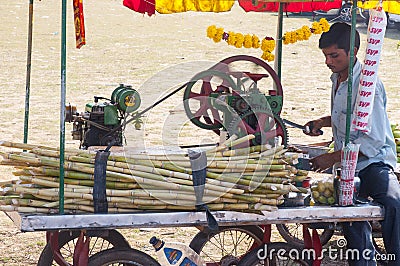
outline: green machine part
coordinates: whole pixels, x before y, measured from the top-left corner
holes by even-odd
[[[115,89],[112,93],[111,99],[113,103],[116,103],[119,109],[124,112],[131,113],[135,111],[139,108],[141,103],[141,99],[139,93],[130,86],[126,86],[122,84],[120,84],[120,86]]]
[[[97,108],[104,110],[104,125],[118,125],[119,123],[118,109],[115,105],[111,105],[107,103],[98,104],[94,103],[87,103],[85,107],[85,111],[89,113],[95,113]]]
[[[231,95],[227,97],[227,101],[228,105],[232,107],[236,110],[241,110],[246,111],[249,107],[252,108],[256,107],[265,109],[270,110],[275,114],[279,114],[281,112],[283,104],[283,97],[276,95],[266,95],[258,93],[252,93],[239,97],[235,95]]]
[[[113,105],[106,105],[104,109],[104,124],[107,125],[117,125],[119,124],[118,111],[117,107]]]
[[[251,93],[244,95],[226,95],[225,101],[230,108],[224,105],[219,105],[217,101],[211,101],[211,105],[224,113],[224,126],[227,127],[234,117],[234,113],[233,115],[232,112],[236,113],[240,115],[245,113],[254,108],[259,108],[272,111],[272,114],[279,115],[282,109],[283,105],[283,97],[278,95],[266,95],[259,93]],[[216,99],[221,94],[217,93],[212,93],[209,97]]]

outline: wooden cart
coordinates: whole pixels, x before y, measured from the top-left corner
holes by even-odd
[[[201,253],[210,237],[218,235],[218,238],[232,237],[232,232],[226,235],[227,231],[243,232],[248,237],[252,237],[252,247],[245,247],[245,252],[263,243],[269,243],[271,234],[271,224],[297,223],[302,224],[353,222],[358,221],[378,221],[383,219],[383,209],[376,205],[364,204],[347,207],[325,206],[291,207],[281,208],[277,211],[259,214],[229,211],[217,211],[213,213],[219,225],[219,232],[208,232],[205,212],[189,212],[181,211],[153,212],[147,211],[125,214],[88,214],[66,215],[46,215],[20,214],[13,212],[6,213],[23,232],[40,231],[47,231],[47,243],[38,261],[38,265],[51,265],[55,262],[61,265],[89,265],[95,265],[100,262],[107,262],[113,258],[120,262],[125,258],[132,263],[139,263],[134,265],[159,265],[151,256],[139,250],[131,248],[128,242],[117,230],[127,228],[155,228],[178,227],[198,227],[205,238],[201,244],[198,237],[192,244],[192,248]],[[212,257],[204,253],[208,265],[224,265],[220,262],[239,258],[244,254],[238,255],[239,250],[244,243],[238,243],[231,255]],[[255,228],[261,228],[263,235],[260,241],[258,233]],[[321,244],[314,241],[313,248],[318,249],[315,245]],[[312,228],[312,233],[315,238],[316,230]],[[215,252],[219,253],[217,246]]]

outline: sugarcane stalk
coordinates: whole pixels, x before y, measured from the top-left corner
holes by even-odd
[[[88,200],[82,200],[70,199],[66,199],[65,201],[64,199],[64,204],[68,204],[67,205],[71,204],[88,205],[93,206],[93,202]],[[43,207],[51,208],[55,208],[59,206],[59,202],[57,199],[56,201],[50,202],[43,205]]]
[[[271,205],[277,205],[281,204],[281,200],[271,199],[267,199],[259,197],[255,197],[254,195],[249,197],[248,196],[238,195],[234,195],[234,198],[240,200],[245,201],[243,202],[257,203],[261,203]]]
[[[300,192],[304,190],[287,183],[290,176],[299,172],[287,163],[287,158],[282,155],[287,151],[281,146],[269,150],[267,146],[252,147],[244,149],[226,150],[250,139],[245,137],[230,142],[222,148],[221,145],[213,149],[207,151],[208,159],[208,170],[203,201],[208,203],[215,210],[245,210],[249,211],[274,210],[276,206],[282,203],[282,195],[292,191]],[[136,154],[125,156],[111,154],[107,163],[107,184],[111,179],[115,185],[107,185],[106,194],[112,210],[122,212],[131,211],[145,207],[152,208],[156,210],[162,209],[171,210],[179,209],[194,210],[196,201],[191,176],[191,166],[186,154],[162,155],[151,155]],[[0,153],[10,165],[24,167],[24,171],[18,171],[19,179],[21,183],[10,186],[10,192],[32,197],[32,195],[42,200],[25,199],[21,201],[15,201],[15,204],[25,204],[40,205],[46,200],[46,206],[50,209],[57,206],[58,192],[59,153],[57,149],[34,145],[30,147],[15,145],[15,147],[27,147],[32,152],[10,153]],[[65,155],[66,182],[64,186],[67,210],[77,212],[81,211],[86,212],[93,211],[93,207],[89,205],[93,199],[94,152],[75,150]],[[286,177],[277,179],[273,177],[282,175]],[[118,186],[116,181],[121,182]]]
[[[12,199],[9,204],[9,205],[20,206],[40,207],[47,207],[49,206],[44,206],[49,202],[39,200],[27,199]]]
[[[116,189],[136,189],[141,187],[136,183],[132,183],[109,181],[107,179],[106,186],[107,188]],[[74,179],[64,178],[64,183],[66,184],[70,184],[86,186],[91,186],[91,188],[94,184],[94,180],[78,179]],[[42,175],[44,176],[40,176],[40,178],[54,182],[59,182],[59,177],[47,176]],[[37,177],[39,176],[34,176]]]
[[[275,206],[273,206],[265,205],[261,204],[258,203],[253,206],[254,210],[263,211],[275,211],[279,209]]]
[[[237,145],[251,140],[255,138],[255,135],[247,135],[241,138],[230,141],[225,141],[223,146],[222,144],[221,147],[221,148],[216,147],[218,148],[207,150],[206,153],[208,154],[212,154],[224,149],[227,148],[233,147]]]
[[[130,169],[107,166],[108,171],[107,172],[107,176],[118,178],[124,178],[129,177],[128,180],[141,180],[143,184],[147,182],[143,178],[159,181],[164,181],[168,180],[170,182],[189,186],[193,183],[189,180],[187,175],[169,171],[163,171],[163,169],[159,169],[151,168],[143,166],[135,165],[129,165]],[[9,157],[19,160],[24,160],[36,163],[40,162],[45,165],[52,166],[58,165],[58,159],[41,156],[37,158],[32,158],[28,156],[18,155],[11,156]],[[79,171],[92,174],[94,173],[93,165],[88,164],[84,163],[66,162],[65,165],[65,169]],[[228,192],[241,194],[244,191],[237,189],[228,189],[223,187],[206,184],[207,189],[223,192]],[[175,178],[173,175],[186,178],[186,180]],[[159,172],[162,172],[170,177],[160,176]],[[141,171],[135,171],[135,169],[139,169]],[[158,174],[153,174],[154,172],[158,173]],[[141,172],[143,171],[149,171],[147,172]],[[141,177],[140,179],[137,177]]]
[[[289,178],[291,174],[290,170],[273,171],[269,170],[271,171],[256,171],[248,173],[244,173],[243,176],[248,177],[249,175],[250,179],[252,177],[280,177],[288,179]]]
[[[245,193],[242,195],[247,196],[256,196],[261,198],[272,199],[278,199],[278,198],[280,199],[283,195],[276,193],[277,194],[271,193],[267,193],[269,194],[264,193],[262,194],[258,194],[247,192],[249,193]]]
[[[275,183],[279,184],[286,183],[289,181],[289,178],[285,177],[286,173],[281,175],[274,177],[276,176],[259,175],[261,176],[255,175],[243,175],[241,178],[241,180],[247,184],[251,181],[254,180],[258,182]],[[277,172],[272,172],[275,173]]]
[[[170,199],[174,197],[176,199],[182,199],[195,201],[195,197],[194,194],[183,194],[179,191],[172,192],[172,191],[143,190],[139,189],[131,190],[120,190],[106,189],[106,196],[123,197],[152,197],[166,199]],[[76,186],[78,185],[71,186],[66,184],[64,187],[64,191],[68,192],[68,196],[69,195],[76,195],[74,194],[69,194],[69,193],[84,194],[93,194],[93,187]],[[39,179],[39,178],[24,177],[23,176],[24,180],[28,180],[36,184],[46,185],[47,187],[58,188],[60,183],[56,182],[53,182],[46,180]],[[215,200],[216,198],[215,195],[207,195],[207,191],[205,191],[204,200],[207,201]],[[43,195],[54,195],[54,193],[50,193],[48,188],[47,193]],[[217,199],[225,196],[223,195],[218,195],[221,197],[217,197]],[[58,192],[58,189],[54,189],[53,192]],[[21,190],[14,190],[17,192],[21,192]],[[89,199],[87,195],[85,199]],[[29,191],[33,194],[35,192]]]
[[[7,147],[20,149],[25,150],[31,150],[35,148],[40,148],[50,150],[56,150],[56,148],[49,147],[47,146],[37,145],[22,143],[17,143],[6,141],[1,141],[0,139],[0,146],[2,146]]]
[[[28,213],[58,213],[58,210],[53,210],[46,208],[28,207],[20,206],[4,205],[0,205],[0,210],[6,212],[11,212]]]
[[[35,176],[39,175],[58,176],[59,176],[59,169],[55,168],[51,168],[42,166],[42,167],[33,168],[28,172]],[[84,180],[94,180],[94,175],[90,173],[86,173],[77,171],[64,171],[64,176],[71,179]],[[111,177],[107,177],[107,181],[114,182],[122,182],[120,183],[126,182],[126,179],[120,179]],[[131,184],[134,185],[134,183]]]
[[[223,142],[218,146],[209,150],[208,149],[208,153],[212,153],[216,152],[221,151],[228,148],[227,144],[232,142],[238,139],[238,136],[235,134],[234,134],[228,138],[228,139]]]
[[[260,153],[260,157],[266,157],[275,156],[277,154],[281,154],[280,152],[284,150],[284,146],[280,145],[281,146],[278,146],[274,148],[264,151]]]

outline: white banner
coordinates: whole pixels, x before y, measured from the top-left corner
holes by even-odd
[[[368,125],[369,118],[373,107],[374,98],[381,52],[384,39],[387,22],[387,18],[385,12],[380,8],[370,10],[370,18],[367,33],[367,44],[365,57],[360,79],[356,104],[354,111],[354,118],[352,122],[352,130],[358,130],[369,133],[370,129],[370,125]]]

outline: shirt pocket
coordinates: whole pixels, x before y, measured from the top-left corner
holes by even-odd
[[[338,118],[338,123],[337,127],[338,133],[344,139],[346,135],[346,124],[347,114],[343,112],[340,112]],[[354,118],[353,113],[350,118],[350,132],[349,139],[351,142],[355,140],[355,139],[359,137],[360,131],[354,130],[351,129],[351,124]]]
[[[337,122],[339,123],[335,126],[337,126],[337,129],[340,136],[345,136],[346,132],[346,120],[347,116],[346,113],[340,112],[339,111]],[[351,123],[351,120],[350,121]]]

